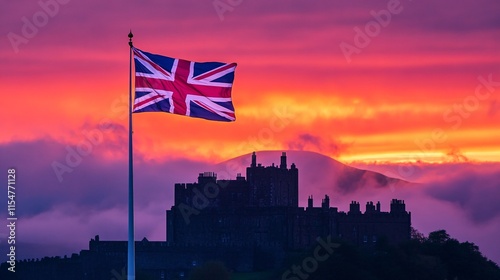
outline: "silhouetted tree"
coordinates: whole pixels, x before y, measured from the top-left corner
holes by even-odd
[[[412,240],[399,244],[392,244],[381,238],[374,248],[368,249],[351,245],[342,241],[337,241],[342,245],[323,262],[318,262],[317,270],[307,273],[307,280],[362,280],[398,280],[402,279],[415,280],[442,280],[446,279],[473,280],[477,279],[486,280],[500,280],[500,269],[497,264],[486,259],[480,252],[478,247],[472,243],[468,242],[461,243],[455,239],[451,238],[445,230],[432,231],[427,238],[416,230],[412,230]],[[299,258],[288,264],[275,279],[280,279],[283,272],[290,268],[291,264],[301,265],[303,261]],[[305,279],[295,274],[290,276],[288,280]],[[305,255],[311,256],[311,252]]]
[[[448,233],[444,230],[440,230],[429,233],[428,241],[432,243],[436,243],[443,244],[450,239],[450,237]]]
[[[424,234],[420,232],[416,229],[413,227],[411,227],[411,231],[410,234],[411,240],[414,240],[420,243],[422,243],[426,241],[427,240]]]

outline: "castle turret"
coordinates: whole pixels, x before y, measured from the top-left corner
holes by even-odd
[[[286,152],[283,152],[281,157],[281,161],[280,168],[283,169],[287,169],[286,156]]]
[[[308,208],[313,208],[313,196],[312,195],[308,197]]]
[[[372,201],[368,202],[367,202],[366,206],[365,213],[373,213],[377,210],[375,210],[375,206]]]
[[[376,205],[376,211],[379,212],[381,211],[381,205],[379,200]]]
[[[249,168],[247,166],[247,174],[246,178],[249,186],[250,205],[262,207],[275,206],[279,206],[298,207],[298,170],[293,164],[291,169],[287,169],[286,155],[285,151],[281,154],[281,162],[279,168],[273,164],[272,166],[264,167],[256,162],[255,151],[252,155],[252,162]]]
[[[352,201],[350,205],[350,209],[348,214],[359,214],[361,213],[360,209],[360,205],[359,202],[353,201]]]
[[[209,183],[216,183],[217,178],[217,174],[213,172],[205,172],[203,173],[199,173],[198,180],[198,184],[201,184],[199,185],[204,186]]]
[[[390,209],[390,213],[406,213],[404,200],[392,199]]]
[[[325,197],[322,201],[322,209],[326,210],[330,208],[330,200],[328,195],[325,195]]]

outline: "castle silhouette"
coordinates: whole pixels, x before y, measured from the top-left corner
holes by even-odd
[[[330,199],[326,194],[320,207],[313,207],[313,197],[308,197],[308,207],[302,209],[298,205],[298,170],[293,163],[288,170],[286,153],[282,154],[279,166],[271,166],[265,167],[257,163],[257,156],[253,152],[251,164],[246,170],[246,178],[238,174],[235,180],[217,180],[216,173],[208,172],[199,174],[197,183],[175,185],[175,202],[171,209],[167,211],[167,241],[177,244],[190,244],[200,246],[211,244],[218,246],[246,246],[271,247],[278,246],[286,251],[305,248],[315,243],[317,237],[330,235],[343,238],[362,246],[369,246],[376,242],[379,237],[384,236],[393,243],[410,239],[410,213],[406,213],[404,201],[392,200],[389,213],[380,212],[380,201],[375,206],[372,201],[367,203],[365,213],[361,214],[359,202],[352,201],[349,213],[339,212],[336,207],[330,207]]]
[[[210,260],[220,260],[232,271],[257,271],[279,268],[289,253],[307,249],[317,244],[317,237],[339,238],[358,246],[369,249],[383,239],[388,242],[397,243],[410,239],[411,213],[406,211],[404,201],[392,199],[389,212],[381,212],[380,202],[368,202],[363,214],[357,201],[352,201],[347,214],[330,205],[330,198],[325,194],[320,207],[314,207],[313,198],[309,196],[307,208],[298,207],[298,170],[294,163],[288,169],[286,153],[282,154],[279,167],[274,165],[265,167],[257,163],[257,157],[254,151],[245,178],[240,174],[233,180],[217,180],[217,174],[210,172],[200,173],[196,183],[175,183],[174,205],[166,213],[167,234],[166,241],[136,241],[136,270],[155,279],[186,279],[190,270]],[[117,279],[124,275],[127,256],[127,241],[103,241],[97,236],[89,241],[89,248],[67,258],[54,257],[20,262],[17,276],[21,279]]]

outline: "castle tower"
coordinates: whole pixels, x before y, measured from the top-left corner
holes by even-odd
[[[308,208],[313,208],[313,196],[312,195],[308,197]]]
[[[365,210],[365,213],[374,213],[376,210],[375,206],[372,201],[368,201],[370,202],[367,202]]]
[[[280,167],[281,169],[285,169],[287,168],[286,157],[286,152],[283,152],[281,158],[281,162]]]
[[[392,199],[390,207],[390,213],[393,214],[397,214],[406,213],[404,200]]]
[[[350,209],[348,213],[349,214],[361,214],[360,207],[360,206],[359,202],[353,201],[352,201],[350,205]]]
[[[257,164],[255,152],[252,155],[252,163],[247,169],[247,179],[249,187],[249,191],[250,205],[254,206],[265,207],[275,206],[298,207],[298,170],[294,164],[292,164],[291,168],[287,170],[286,153],[283,152],[281,156],[281,162],[280,166],[271,166],[265,167],[260,164]]]
[[[324,210],[328,210],[330,207],[330,200],[328,195],[325,195],[325,197],[322,201],[322,209]]]
[[[210,183],[216,183],[217,178],[217,174],[213,172],[202,172],[204,173],[199,173],[198,180],[198,184],[201,184],[199,185],[204,186]]]

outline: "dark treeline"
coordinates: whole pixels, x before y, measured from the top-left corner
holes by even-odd
[[[381,238],[370,248],[357,247],[341,240],[330,240],[335,246],[328,247],[330,252],[317,244],[306,251],[290,253],[281,268],[273,271],[249,273],[230,273],[222,262],[208,262],[192,270],[187,279],[192,280],[327,280],[435,280],[500,280],[500,269],[498,265],[484,257],[477,246],[469,242],[460,242],[453,238],[444,230],[432,232],[426,237],[413,229],[411,240],[398,244],[392,244]],[[66,270],[82,270],[77,257],[67,258],[47,258],[35,264],[41,266],[50,264],[56,274],[68,274]],[[7,272],[7,262],[1,265],[0,279],[29,279],[16,273]],[[137,274],[137,280],[157,279],[138,269]],[[54,279],[40,276],[36,279]],[[109,275],[103,279],[110,279]]]
[[[410,241],[396,245],[391,245],[381,239],[372,250],[365,250],[338,241],[341,245],[336,250],[326,261],[318,265],[318,269],[309,275],[308,280],[348,279],[353,280],[359,279],[368,280],[426,280],[437,279],[442,280],[446,279],[451,280],[474,280],[483,279],[500,280],[500,269],[498,265],[484,257],[480,252],[478,247],[472,243],[466,242],[462,243],[450,237],[444,229],[430,233],[427,238],[414,230]],[[302,279],[299,275],[296,279]]]
[[[271,272],[265,279],[288,280],[375,280],[456,280],[500,280],[500,269],[498,265],[484,257],[477,246],[469,242],[460,242],[450,237],[444,229],[430,233],[428,238],[413,229],[411,240],[397,245],[388,244],[384,239],[379,240],[373,248],[365,249],[353,246],[340,240],[334,241],[340,244],[324,261],[317,261],[316,267],[310,262],[304,270],[303,264],[305,259],[313,256],[314,247],[309,251],[289,258],[286,262],[283,269]],[[233,274],[230,278],[220,263],[211,263],[194,270],[191,275],[190,280],[230,279],[234,280],[255,279],[264,280],[263,276],[250,277],[246,275]],[[293,271],[293,266],[301,268]]]

